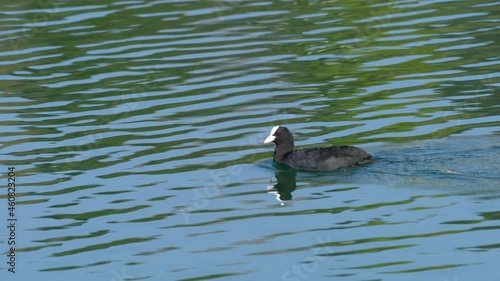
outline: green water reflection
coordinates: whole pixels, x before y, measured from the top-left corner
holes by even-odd
[[[7,0],[0,15],[0,162],[3,167],[15,166],[20,183],[17,193],[19,213],[19,279],[82,280],[321,280],[347,276],[359,280],[443,280],[493,278],[497,276],[499,173],[498,155],[500,60],[498,54],[500,5],[494,1],[402,1],[398,2],[314,1],[109,1],[105,2],[65,1],[21,2]],[[293,131],[298,148],[332,144],[359,145],[378,158],[375,164],[328,174],[302,173],[271,165],[272,148],[261,143],[272,126],[285,124]],[[0,233],[0,252],[7,251],[6,233]],[[6,263],[0,263],[0,276],[7,272]]]

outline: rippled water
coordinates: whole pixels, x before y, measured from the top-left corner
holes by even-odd
[[[499,87],[500,1],[405,1],[389,3],[382,1],[173,1],[40,1],[36,3],[6,1],[0,14],[0,144],[2,225],[8,225],[7,167],[16,168],[16,274],[8,272],[8,228],[0,229],[0,276],[5,280],[219,280],[497,280],[500,243]],[[362,167],[325,173],[310,173],[290,170],[271,162],[273,147],[262,143],[272,126],[287,125],[294,133],[298,147],[332,144],[354,144],[368,150],[378,161]]]

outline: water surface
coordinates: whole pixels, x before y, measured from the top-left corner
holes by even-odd
[[[212,280],[498,280],[500,199],[499,134],[499,2],[471,1],[404,1],[400,2],[306,1],[111,1],[94,4],[82,1],[54,1],[34,3],[5,2],[0,17],[0,135],[2,174],[12,165],[17,171],[17,274],[7,272],[7,229],[0,231],[0,276],[14,280]],[[273,146],[261,143],[274,125],[286,125],[293,131],[298,148],[331,144],[357,144],[374,155],[377,161],[363,167],[326,173],[310,173],[290,170],[271,163]],[[1,188],[2,221],[7,223],[7,175]]]

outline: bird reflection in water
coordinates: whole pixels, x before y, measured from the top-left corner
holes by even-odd
[[[292,198],[292,193],[296,188],[296,170],[289,167],[285,165],[278,163],[273,163],[276,169],[275,171],[275,175],[277,182],[276,184],[267,187],[268,193],[276,195],[276,199],[282,204],[280,205],[285,205],[285,201],[290,201]]]

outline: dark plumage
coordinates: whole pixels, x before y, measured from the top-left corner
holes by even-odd
[[[340,168],[345,168],[369,162],[373,160],[372,156],[362,149],[352,146],[336,146],[312,148],[294,150],[294,142],[292,134],[286,127],[276,126],[271,130],[271,134],[266,139],[264,143],[274,142],[276,145],[273,157],[274,161],[285,164],[295,169],[310,171],[328,171]]]

